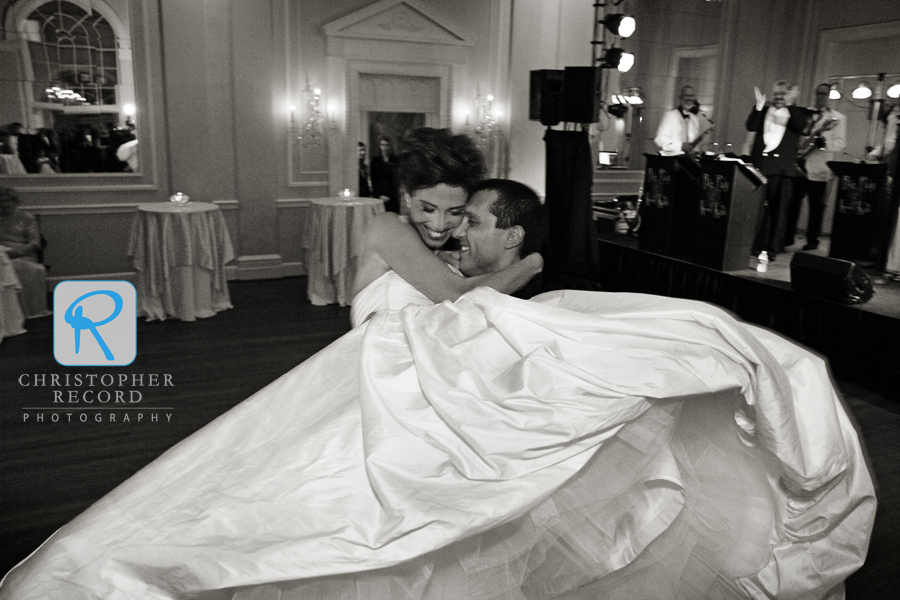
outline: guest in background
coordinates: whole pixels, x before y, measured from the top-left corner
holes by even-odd
[[[799,176],[794,179],[794,188],[786,226],[786,245],[792,245],[804,195],[808,197],[808,217],[806,237],[806,243],[802,249],[805,251],[818,249],[827,197],[828,182],[834,180],[834,172],[827,166],[827,162],[835,160],[837,155],[843,151],[846,145],[846,116],[830,107],[829,95],[831,87],[827,82],[816,87],[814,108],[809,111],[806,142],[802,146],[798,160],[801,171]]]
[[[23,124],[18,122],[12,122],[6,128],[6,133],[4,143],[3,153],[18,156],[21,160],[20,147],[20,139],[26,132]]]
[[[129,134],[131,139],[119,145],[116,151],[116,159],[126,164],[122,171],[129,172],[135,172],[139,171],[138,141],[133,134]]]
[[[379,142],[380,155],[372,158],[370,162],[370,171],[372,186],[372,196],[385,200],[385,207],[387,211],[398,213],[400,212],[397,172],[397,164],[390,141],[386,138],[381,138]]]
[[[52,128],[43,128],[38,131],[37,137],[39,150],[43,152],[43,157],[47,161],[39,160],[39,172],[43,173],[47,172],[46,166],[49,164],[49,168],[55,173],[60,173],[60,166],[59,162],[60,150],[59,137],[57,132]],[[39,159],[42,158],[39,151]]]
[[[358,150],[359,158],[359,168],[358,197],[372,197],[369,173],[369,168],[366,162],[366,158],[367,154],[366,150],[366,146],[363,142],[359,142]]]
[[[38,168],[38,174],[56,174],[57,172],[54,168],[51,158],[47,156],[47,151],[43,148],[39,148],[36,161]]]
[[[655,140],[661,155],[670,156],[685,154],[692,154],[697,151],[706,133],[711,130],[712,124],[699,109],[694,88],[690,86],[684,86],[680,93],[678,107],[665,113],[659,127]]]
[[[755,86],[756,105],[746,120],[746,129],[755,133],[751,154],[752,162],[768,180],[765,193],[766,205],[761,215],[753,250],[754,254],[766,250],[770,260],[774,260],[777,254],[783,252],[786,244],[786,230],[790,205],[793,193],[793,182],[798,174],[797,161],[801,137],[806,129],[808,110],[794,105],[800,89],[783,80],[775,83],[773,87],[772,102],[768,103],[765,95]]]
[[[0,186],[0,243],[12,261],[16,274],[20,281],[22,288],[19,295],[20,304],[25,318],[48,316],[46,269],[38,260],[38,254],[42,247],[40,231],[35,217],[19,209],[19,199],[17,193],[12,188]]]

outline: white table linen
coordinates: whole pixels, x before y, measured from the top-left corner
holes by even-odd
[[[225,264],[235,258],[232,244],[221,210],[212,203],[189,203],[183,206],[171,203],[140,204],[133,221],[128,253],[137,272],[138,313],[150,320],[173,318],[189,321],[213,316],[218,312],[232,307],[225,273]]]
[[[18,156],[10,154],[0,154],[0,174],[19,175],[24,175],[28,174],[23,164]]]
[[[353,286],[360,257],[364,250],[364,238],[367,225],[372,218],[385,211],[384,203],[381,199],[365,198],[317,198],[311,200],[311,232],[308,251],[308,297],[313,305],[338,304],[345,307],[352,298]]]
[[[0,342],[5,338],[20,334],[25,332],[24,323],[25,319],[20,304],[18,295],[21,289],[21,285],[17,276],[11,260],[7,255],[6,248],[0,245]]]

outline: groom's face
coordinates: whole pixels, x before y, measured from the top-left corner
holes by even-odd
[[[501,263],[506,256],[506,240],[507,230],[496,228],[497,217],[490,212],[490,207],[497,198],[497,191],[481,191],[473,195],[466,204],[465,216],[462,222],[452,235],[461,241],[459,269],[465,276],[475,276],[494,272],[506,265]]]

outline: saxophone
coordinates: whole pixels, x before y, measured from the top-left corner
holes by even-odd
[[[810,132],[806,146],[798,152],[797,165],[798,170],[805,176],[807,175],[806,164],[806,160],[809,154],[815,150],[824,148],[825,144],[825,140],[823,134],[837,126],[840,120],[837,117],[833,116],[827,119],[823,119],[824,123],[816,129]]]

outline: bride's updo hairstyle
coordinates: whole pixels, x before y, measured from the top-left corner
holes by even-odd
[[[448,129],[420,128],[410,132],[404,141],[403,149],[398,159],[398,177],[401,188],[409,194],[441,184],[465,189],[468,194],[485,176],[486,168],[483,155],[467,135],[453,135]]]

